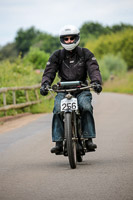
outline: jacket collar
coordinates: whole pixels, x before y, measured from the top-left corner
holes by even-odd
[[[75,55],[77,51],[77,48],[79,47],[77,47],[71,51],[69,51],[65,50],[66,57],[71,57]]]

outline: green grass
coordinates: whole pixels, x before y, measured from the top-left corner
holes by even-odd
[[[121,76],[117,76],[113,78],[115,79],[112,80],[108,80],[108,81],[104,83],[103,88],[103,92],[114,92],[118,93],[133,94],[133,71],[129,71],[131,72],[128,72]]]
[[[30,107],[30,112],[34,114],[39,113],[47,113],[52,112],[54,105],[54,99],[53,98],[49,100],[47,100],[44,96],[43,101],[43,102],[39,104],[33,105]]]

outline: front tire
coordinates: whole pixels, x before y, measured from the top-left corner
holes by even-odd
[[[72,123],[72,113],[65,113],[65,127],[64,125],[65,130],[65,134],[67,145],[67,150],[70,166],[73,169],[77,168],[76,167],[76,142],[77,141],[73,140],[73,136],[72,131],[73,130]]]

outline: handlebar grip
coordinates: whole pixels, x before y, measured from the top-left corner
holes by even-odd
[[[55,83],[52,87],[52,88],[55,92],[58,88],[58,87]]]

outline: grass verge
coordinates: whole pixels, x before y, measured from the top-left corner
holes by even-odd
[[[111,80],[108,80],[108,81],[104,83],[103,88],[103,92],[114,92],[118,93],[133,94],[133,71],[129,72],[128,72],[123,75],[125,76],[118,76],[113,78],[115,79]]]

